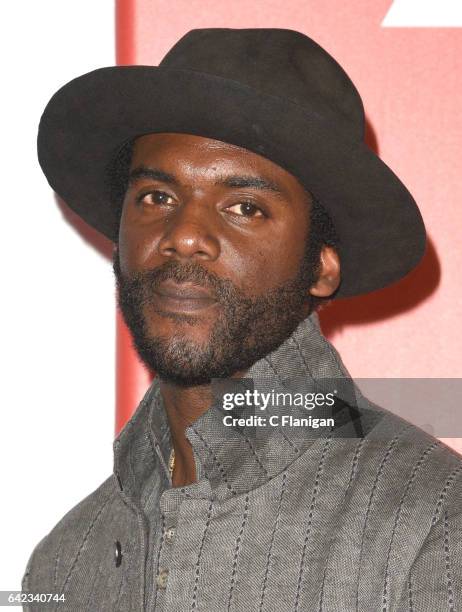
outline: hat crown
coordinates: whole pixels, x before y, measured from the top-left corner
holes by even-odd
[[[331,118],[340,123],[348,135],[356,140],[364,140],[364,110],[360,95],[349,77],[335,59],[314,41],[302,33],[286,29],[244,29],[210,28],[192,30],[180,39],[165,56],[160,65],[165,68],[197,71],[233,80],[246,85],[266,95],[272,95],[289,100],[327,119]]]

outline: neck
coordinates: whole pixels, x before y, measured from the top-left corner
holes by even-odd
[[[173,449],[175,453],[175,465],[172,478],[173,486],[183,486],[195,482],[196,478],[194,457],[191,445],[185,435],[185,429],[195,420],[201,416],[210,405],[211,401],[211,390],[210,385],[204,385],[193,387],[180,387],[169,382],[160,381],[160,389],[169,423]]]
[[[187,485],[196,481],[195,461],[191,444],[185,434],[185,429],[201,416],[212,406],[212,388],[211,384],[183,387],[167,381],[160,380],[160,390],[169,422],[172,445],[175,455],[175,460],[172,481],[173,486],[177,487]],[[245,372],[241,371],[234,374],[230,378],[240,378],[245,376]]]

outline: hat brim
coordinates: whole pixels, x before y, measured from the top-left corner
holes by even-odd
[[[338,247],[342,279],[336,298],[353,296],[380,289],[400,279],[416,266],[425,252],[426,238],[423,220],[412,196],[395,174],[362,142],[353,141],[342,129],[342,121],[336,122],[282,98],[262,94],[238,82],[194,71],[148,66],[125,66],[99,69],[74,79],[63,87],[52,97],[41,118],[38,137],[38,158],[50,185],[69,206],[88,223],[113,241],[117,241],[118,227],[116,208],[111,201],[106,177],[108,168],[124,143],[142,134],[168,132],[198,135],[240,146],[271,160],[293,174],[320,202],[331,216],[340,240]]]

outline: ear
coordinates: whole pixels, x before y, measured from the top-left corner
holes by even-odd
[[[320,267],[318,279],[310,288],[309,293],[314,296],[319,297],[328,297],[334,293],[339,286],[341,278],[340,269],[340,260],[338,255],[334,248],[329,246],[324,245],[321,250],[320,259]]]

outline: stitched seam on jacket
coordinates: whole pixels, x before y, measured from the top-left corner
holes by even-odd
[[[454,592],[452,586],[452,574],[450,558],[449,535],[448,514],[445,510],[444,517],[444,548],[445,558],[446,578],[447,590],[448,604],[449,612],[454,612],[455,609],[454,604]]]
[[[157,576],[160,560],[160,559],[163,548],[165,542],[166,530],[165,525],[166,527],[165,517],[164,513],[161,513],[161,523],[162,535],[158,550],[156,558],[155,572]],[[155,610],[155,605],[151,606],[152,603],[157,604],[158,587],[157,580],[150,599],[148,603],[148,610],[152,609]]]
[[[327,340],[324,335],[320,332],[319,337],[321,342],[334,361],[335,364],[338,368],[342,375],[345,375],[345,373],[350,377],[348,372],[347,372],[345,367],[334,350],[333,345],[329,342]],[[315,324],[308,317],[308,321],[312,329],[319,333]]]
[[[62,544],[63,536],[63,532],[61,532],[61,533],[57,550],[55,557],[54,565],[53,578],[53,586],[56,592],[58,590],[57,586],[58,582],[58,571],[60,559],[60,555]]]
[[[73,572],[77,566],[81,552],[96,522],[103,511],[106,507],[110,499],[116,496],[117,493],[112,492],[105,500],[95,516],[92,521],[83,539],[73,563],[72,564],[60,591],[60,593],[64,594]]]
[[[311,532],[311,528],[317,493],[318,495],[319,480],[322,473],[325,459],[330,444],[332,439],[331,434],[329,434],[324,445],[316,474],[309,514],[308,515],[309,520],[307,525],[300,564],[296,595],[294,612],[298,612],[301,593],[301,588],[306,552],[309,536]]]
[[[297,351],[305,367],[306,373],[310,376],[313,381],[315,381],[314,377],[311,370],[308,365],[302,350],[298,341],[293,337],[290,337],[291,341],[295,344]]]
[[[443,504],[446,497],[450,488],[455,482],[457,477],[462,471],[462,461],[451,473],[448,477],[445,484],[442,489],[439,498],[435,507],[435,510],[432,519],[432,527],[438,521]]]
[[[130,575],[130,571],[134,555],[130,556],[125,554],[125,558],[129,557],[128,558],[128,562],[124,571],[122,577],[116,602],[116,611],[118,612],[119,608],[119,603],[122,596],[126,591],[126,588],[128,584],[128,579],[126,578]]]
[[[356,446],[355,452],[352,461],[351,469],[350,474],[349,481],[345,490],[343,498],[342,505],[344,505],[351,485],[356,475],[358,462],[360,453],[365,442],[365,438],[362,438]],[[327,574],[327,570],[331,554],[333,539],[334,541],[334,535],[332,535],[329,542],[329,549],[326,557],[326,561],[323,572],[323,576],[321,585],[319,601],[319,612],[323,612],[324,595],[325,583]]]
[[[228,476],[223,466],[216,456],[213,451],[209,446],[201,435],[193,425],[189,425],[202,442],[204,446],[212,458],[215,464],[218,466],[221,478],[225,483],[228,489],[235,495],[238,494],[228,481]]]
[[[208,508],[207,516],[205,525],[199,549],[196,563],[195,568],[195,578],[193,591],[191,603],[191,610],[195,610],[197,606],[198,586],[199,579],[200,575],[200,564],[205,540],[211,520],[211,515],[212,511],[213,501],[211,501]]]
[[[396,514],[389,545],[387,553],[386,565],[382,598],[382,612],[387,612],[388,608],[388,593],[389,571],[391,552],[395,534],[401,514],[402,508],[409,489],[424,461],[431,452],[439,445],[436,441],[426,448],[415,465],[409,478],[399,504]]]
[[[286,489],[287,474],[287,470],[283,472],[281,487],[281,490],[278,503],[277,514],[272,533],[271,537],[270,544],[267,556],[267,560],[261,593],[260,600],[259,612],[262,612],[263,608],[264,600],[269,572],[271,560],[272,551],[274,543],[277,530],[279,526],[281,511],[283,497]]]
[[[278,424],[278,429],[280,432],[282,436],[289,444],[294,450],[296,454],[300,454],[300,450],[286,434],[280,424]],[[278,381],[282,384],[283,384],[282,380],[279,374],[269,358],[267,357],[264,358],[274,373]]]
[[[249,496],[247,493],[245,500],[245,504],[242,523],[239,533],[236,539],[234,556],[233,561],[232,571],[229,595],[228,602],[227,611],[229,612],[231,608],[232,598],[234,591],[234,587],[236,583],[237,567],[238,563],[238,559],[242,538],[245,528],[247,521],[249,505]]]
[[[383,457],[378,470],[377,471],[371,491],[368,504],[365,515],[361,537],[361,541],[357,575],[356,586],[356,610],[359,610],[359,586],[361,571],[361,563],[362,563],[365,534],[368,520],[378,482],[381,476],[386,463],[391,455],[399,439],[410,426],[411,425],[407,425],[402,428],[392,440],[389,445]]]
[[[409,608],[409,612],[414,612],[413,598],[412,589],[411,575],[410,574],[408,581],[408,592]]]
[[[251,442],[250,441],[243,433],[239,432],[242,436],[250,449],[255,459],[257,464],[261,470],[262,470],[266,477],[270,477],[269,476],[268,472],[262,463]]]

